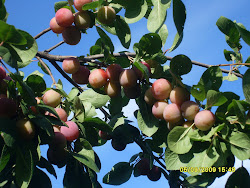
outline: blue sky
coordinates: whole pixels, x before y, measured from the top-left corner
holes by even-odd
[[[216,22],[220,16],[224,16],[228,18],[242,23],[250,31],[250,17],[249,10],[250,4],[249,0],[214,0],[206,1],[194,0],[190,1],[184,0],[187,11],[187,18],[184,31],[184,38],[180,46],[173,53],[167,53],[168,56],[174,56],[180,54],[185,54],[191,59],[204,63],[214,65],[223,63],[227,63],[224,57],[223,50],[225,49],[230,50],[225,41],[225,36],[217,29]],[[6,7],[9,14],[8,23],[16,26],[16,28],[28,31],[33,37],[41,31],[49,27],[49,21],[54,15],[54,6],[55,0],[46,0],[40,1],[28,0],[24,1],[14,0],[6,0]],[[128,161],[133,154],[140,152],[140,148],[134,144],[129,144],[124,151],[120,152],[114,151],[109,141],[107,144],[101,147],[95,149],[102,162],[102,169],[98,176],[99,180],[104,188],[114,187],[102,184],[102,178],[112,167],[116,163],[122,161]],[[63,55],[76,55],[78,56],[87,54],[90,46],[94,45],[98,36],[95,28],[88,29],[88,35],[82,35],[82,41],[76,46],[70,46],[65,44],[51,52],[52,54]],[[143,186],[144,188],[159,187],[168,187],[168,182],[163,177],[157,182],[151,182],[146,177],[132,178],[128,182],[120,186],[122,188]],[[136,23],[130,25],[132,36],[131,50],[133,43],[138,42],[141,36],[147,33],[146,21],[144,19]],[[39,48],[41,51],[49,48],[62,40],[61,36],[57,37],[54,33],[50,32],[37,40]],[[192,71],[183,77],[183,82],[188,85],[192,85],[197,84],[201,76],[205,69],[200,67],[193,67]],[[222,86],[221,91],[232,91],[241,96],[244,100],[241,79],[237,81],[233,82],[224,81]],[[173,22],[171,9],[169,9],[166,23],[169,31],[169,36],[164,49],[168,49],[172,44],[176,31]],[[61,170],[57,170],[58,179],[51,177],[53,187],[62,187],[63,172],[64,168]],[[126,115],[134,120],[132,112],[138,108],[132,100],[128,107],[124,109]],[[34,62],[22,71],[27,75],[37,69],[40,70],[37,66],[37,62]],[[125,50],[121,45],[117,37],[109,35],[112,39],[117,52]],[[225,184],[227,178],[230,173],[218,180],[210,187],[217,187]],[[245,61],[249,55],[249,47],[243,43],[243,48],[241,52]],[[56,70],[51,67],[52,72],[56,79],[64,79]],[[64,89],[69,92],[72,87],[66,80],[63,80]],[[49,76],[45,76],[47,83],[47,87],[51,87],[52,82]],[[250,169],[250,162],[244,162],[244,166]],[[235,165],[240,166],[241,162],[237,161]],[[43,155],[47,152],[43,149]]]

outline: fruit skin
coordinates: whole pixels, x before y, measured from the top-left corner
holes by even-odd
[[[152,84],[152,86],[151,90],[153,95],[155,99],[161,100],[166,99],[168,98],[172,89],[171,83],[167,80],[162,78],[157,80]]]
[[[185,121],[182,126],[186,128],[188,128],[195,122],[191,121]],[[193,124],[192,129],[195,129],[195,125],[194,126]]]
[[[106,83],[107,85],[107,74],[104,70],[100,69],[96,69],[92,71],[89,76],[89,81],[90,85],[94,88],[100,88],[104,86]]]
[[[154,181],[158,181],[161,177],[161,172],[160,168],[154,165],[147,175],[147,178],[148,176],[149,180]]]
[[[7,98],[7,96],[6,95],[2,95],[0,99],[0,117],[6,117],[10,118],[16,115],[17,109],[15,101],[13,99]]]
[[[87,84],[88,82],[89,77],[90,73],[89,69],[85,66],[80,66],[79,70],[75,73],[72,74],[72,78],[76,83],[81,84]]]
[[[108,25],[111,25],[114,21],[116,17],[116,13],[114,9],[113,8],[108,6],[103,6],[105,7],[100,8],[97,13],[97,18],[100,23]]]
[[[58,165],[58,167],[62,167],[66,165],[66,163],[68,155],[67,151],[63,149],[52,149],[50,146],[47,151],[47,156],[48,160],[51,164]]]
[[[216,120],[215,116],[211,111],[207,110],[203,110],[203,111],[198,112],[195,117],[194,120],[195,126],[199,129],[203,131],[206,131],[210,129],[214,124]]]
[[[142,80],[143,78],[144,77],[142,73],[137,67],[133,66],[133,69],[136,73],[139,79]],[[143,61],[141,62],[140,63],[146,66],[149,72],[149,75],[151,75],[151,69],[149,64]]]
[[[184,102],[181,106],[182,115],[185,119],[190,120],[188,121],[194,120],[195,116],[199,111],[199,107],[198,104],[193,101],[188,101]]]
[[[126,144],[123,143],[117,139],[112,139],[111,142],[112,147],[116,150],[118,151],[122,151],[126,148]]]
[[[91,19],[87,11],[79,11],[81,12],[77,12],[74,17],[74,21],[75,25],[78,29],[85,29],[89,28],[91,21]]]
[[[5,80],[0,80],[0,94],[8,95],[7,94],[8,85],[7,82]]]
[[[68,116],[65,110],[61,108],[55,108],[55,110],[61,120],[65,122],[67,121],[67,118]],[[46,112],[45,115],[47,115],[52,116],[57,118],[54,114]]]
[[[106,140],[110,140],[112,138],[110,134],[104,131],[100,130],[99,129],[98,135],[99,135],[101,139]]]
[[[57,34],[63,33],[62,32],[65,28],[66,27],[62,27],[57,24],[56,19],[57,18],[53,17],[50,22],[50,27],[53,32]]]
[[[80,64],[78,59],[76,58],[66,58],[68,59],[64,59],[62,65],[63,70],[67,73],[72,74],[76,73],[79,69],[80,68]]]
[[[21,119],[17,121],[16,124],[17,131],[21,139],[28,141],[32,140],[34,138],[35,134],[35,127],[34,125],[30,120],[26,119]]]
[[[75,8],[79,11],[82,11],[82,6],[88,3],[92,2],[92,0],[74,0],[74,4]]]
[[[182,119],[181,111],[180,107],[176,104],[172,103],[172,104],[167,105],[164,110],[163,115],[164,118],[167,122],[172,123],[176,123]]]
[[[144,98],[145,102],[149,105],[151,106],[157,101],[153,96],[151,89],[152,88],[148,88],[145,93]]]
[[[115,82],[119,82],[119,77],[121,73],[123,70],[123,68],[118,64],[112,64],[108,66],[106,70],[107,76],[110,81]]]
[[[140,175],[147,175],[149,173],[150,169],[150,162],[148,158],[142,158],[136,165],[135,167],[137,168],[138,172],[140,172]]]
[[[70,26],[66,28],[65,29],[62,33],[62,35],[64,42],[70,45],[75,45],[79,43],[81,39],[81,34],[79,30],[74,26]]]
[[[49,145],[50,148],[55,149],[64,149],[66,147],[67,143],[67,141],[64,135],[60,132],[55,132],[55,134],[52,141]]]
[[[165,108],[168,104],[167,102],[163,101],[159,101],[155,102],[152,108],[152,114],[158,119],[164,119],[163,116],[163,112]]]
[[[54,107],[54,108],[60,104],[61,100],[61,95],[57,92],[51,89],[51,90],[46,91],[42,98],[42,99],[44,103],[45,104],[49,106]]]
[[[72,121],[66,121],[68,122],[64,122],[68,125],[68,127],[64,126],[62,126],[60,130],[61,132],[65,137],[67,141],[73,141],[79,137],[79,129],[76,123]]]
[[[1,66],[0,67],[0,80],[2,80],[6,77],[6,73],[5,69]]]
[[[56,12],[55,17],[57,24],[62,27],[67,27],[71,26],[74,21],[74,17],[72,12],[68,9],[66,8],[62,8],[60,9]]]
[[[188,91],[184,88],[180,87],[175,87],[170,93],[170,97],[169,97],[171,102],[176,104],[180,106],[186,101],[189,101],[190,99],[190,95]]]
[[[130,69],[125,69],[120,75],[119,79],[121,86],[125,87],[123,88],[128,88],[136,86],[137,82],[137,76],[134,70]]]
[[[178,126],[182,126],[185,121],[182,117],[178,122],[174,123],[168,123],[167,128],[171,131],[174,127]]]
[[[140,97],[141,93],[141,88],[139,84],[136,84],[136,86],[127,88],[124,88],[124,92],[125,96],[129,98],[130,99],[135,99],[139,97]]]
[[[106,94],[110,97],[114,97],[118,96],[121,92],[121,86],[117,83],[109,82],[104,86],[104,90]]]

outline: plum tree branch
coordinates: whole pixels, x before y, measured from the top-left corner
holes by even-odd
[[[46,70],[50,76],[53,82],[53,85],[56,85],[56,82],[50,70],[46,65],[43,60],[39,57],[38,56],[36,57],[38,60]]]
[[[61,45],[65,43],[66,42],[63,41],[59,42],[59,43],[44,51],[44,52],[48,52],[46,53],[50,52]]]
[[[42,31],[33,38],[36,39],[37,39],[43,35],[51,30],[52,29],[48,28]]]
[[[68,56],[52,55],[45,52],[40,52],[40,50],[37,54],[37,56],[38,56],[45,59],[50,60],[58,61],[62,62],[65,58],[73,57],[77,58],[77,56]],[[80,59],[80,62],[87,63],[85,62],[89,62],[97,64],[102,64],[102,62],[96,60],[104,58],[104,55],[102,54],[95,54],[97,55],[93,55],[86,57]],[[123,53],[114,53],[113,56],[116,57],[134,57],[137,55],[134,53],[125,52]],[[212,66],[219,66],[217,65],[210,65],[198,62],[199,61],[192,61],[191,60],[192,64],[206,68],[208,68]],[[232,74],[236,75],[238,77],[243,78],[243,76],[242,74],[233,72]],[[220,70],[224,73],[230,73],[230,70],[222,69]],[[171,61],[173,57],[166,56],[167,60],[169,60]]]
[[[62,76],[66,79],[74,86],[81,92],[83,92],[83,89],[73,80],[66,74],[56,62],[57,61],[51,60],[49,60],[52,65],[59,71],[57,72],[60,72]]]

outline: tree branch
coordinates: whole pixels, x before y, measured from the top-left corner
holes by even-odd
[[[38,52],[37,55],[38,56],[42,58],[44,58],[48,60],[60,61],[61,62],[66,58],[74,57],[77,58],[77,56],[68,56],[52,55],[45,52]],[[90,56],[80,59],[80,63],[81,62],[85,63],[88,62],[99,64],[103,64],[99,61],[96,60],[99,59],[104,58],[104,55],[102,54],[96,54],[98,55],[94,55]],[[123,53],[114,53],[113,55],[116,57],[129,57],[127,56],[135,57],[136,54],[134,53],[130,53],[127,52]],[[208,68],[212,66],[219,66],[217,65],[210,65],[198,62],[199,61],[192,61],[192,64],[206,68]],[[243,78],[243,76],[242,74],[233,72],[232,74],[236,75],[238,77]],[[224,73],[230,73],[230,70],[222,69],[220,70]],[[172,60],[173,57],[166,56],[167,60]]]
[[[73,80],[66,74],[56,62],[57,61],[51,60],[49,60],[52,65],[60,72],[62,76],[66,79],[73,85],[81,92],[83,92],[83,89]]]
[[[51,30],[51,28],[48,28],[44,30],[35,36],[34,39],[37,39],[43,35]]]
[[[53,85],[56,85],[56,82],[50,70],[46,65],[42,59],[40,57],[36,56],[36,57],[38,60],[46,70],[50,76],[53,82]]]
[[[48,52],[46,53],[50,52],[61,45],[65,43],[66,42],[63,41],[59,42],[59,43],[44,51],[44,52]]]

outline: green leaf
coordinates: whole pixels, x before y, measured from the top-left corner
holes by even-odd
[[[107,131],[105,132],[110,132],[112,131],[112,127],[110,126],[105,122],[100,119],[101,118],[95,117],[97,118],[87,118],[84,120],[84,124],[87,126],[95,127],[96,128],[100,130]]]
[[[158,33],[162,41],[162,46],[164,46],[166,42],[168,36],[168,32],[167,25],[165,24],[163,24]]]
[[[0,3],[0,20],[1,20],[5,21],[7,17],[7,13],[6,9],[4,5],[4,2],[1,0]]]
[[[19,45],[9,44],[9,51],[11,47],[11,51],[12,49],[11,53],[17,63],[18,68],[22,68],[28,65],[32,62],[32,60],[35,56],[38,50],[38,47],[36,41],[31,35],[24,31],[20,30],[18,30],[27,41],[27,44],[23,45]],[[9,64],[8,61],[7,63]]]
[[[211,108],[213,106],[220,106],[224,104],[226,101],[227,103],[227,98],[224,96],[223,95],[221,92],[218,92],[213,90],[209,90],[207,93],[207,102],[206,106],[207,108]]]
[[[250,185],[250,176],[246,168],[242,167],[238,168],[235,172],[230,175],[226,183],[225,187],[228,188],[242,188],[248,186],[246,185]]]
[[[125,162],[120,162],[118,163],[112,167],[112,170],[103,177],[103,183],[113,185],[120,185],[126,182],[130,179],[132,172],[133,168],[129,163]]]
[[[118,37],[121,43],[124,47],[128,49],[130,45],[131,41],[131,34],[130,29],[128,25],[121,16],[116,16],[116,19],[114,24],[115,28],[116,34]]]
[[[175,36],[174,41],[171,47],[170,48],[170,52],[174,51],[180,44],[182,42],[183,36],[183,31],[180,35],[178,32]]]
[[[12,147],[15,146],[17,136],[16,129],[16,123],[15,119],[4,118],[0,118],[0,129],[3,139],[5,143],[8,147]]]
[[[82,102],[78,96],[77,95],[74,99],[73,103],[74,111],[75,115],[73,116],[78,119],[79,122],[83,122],[85,117],[84,108],[83,104],[82,103]]]
[[[242,84],[244,95],[247,101],[250,102],[250,69],[248,69],[245,73],[242,80]]]
[[[79,91],[76,87],[73,87],[68,95],[70,101],[73,101],[76,96],[78,95]]]
[[[166,169],[169,170],[180,170],[180,168],[185,167],[186,167],[189,161],[193,158],[193,154],[189,152],[185,154],[178,154],[174,152],[173,152],[169,149],[167,149],[165,153],[165,159]]]
[[[191,61],[187,56],[183,55],[178,55],[174,57],[173,58],[170,63],[170,69],[176,74],[181,76],[182,75],[186,74],[190,72],[192,68],[192,63]]]
[[[65,188],[80,188],[84,186],[85,187],[92,187],[91,184],[91,182],[87,173],[85,173],[84,168],[81,163],[80,163],[73,158],[74,159],[70,159],[66,167],[66,170],[64,175],[63,184]]]
[[[171,2],[173,0],[166,0],[162,1],[156,0],[152,0],[153,6],[154,6],[152,10],[149,15],[147,23],[147,27],[149,31],[153,33],[159,31],[159,30],[162,26],[164,23],[166,19],[167,13],[167,9],[170,8]]]
[[[237,29],[238,29],[239,32],[243,40],[250,46],[250,32],[247,30],[245,28],[242,24],[236,23],[238,24],[235,24]]]
[[[96,9],[97,8],[101,6],[103,2],[103,0],[98,0],[96,1],[92,1],[94,2],[87,3],[83,5],[82,10]]]
[[[229,141],[231,145],[230,145],[232,153],[240,160],[245,160],[250,158],[250,139],[247,135],[247,134],[240,132],[232,132],[231,136],[229,137]]]
[[[169,149],[178,154],[184,154],[188,152],[192,147],[192,142],[187,134],[190,129],[191,128],[187,129],[183,127],[177,126],[172,129],[168,135],[167,140],[167,144],[168,142]]]
[[[13,25],[10,25],[6,23],[5,22],[0,20],[0,26],[1,30],[0,31],[0,43],[2,42],[15,45],[23,45],[27,44],[27,40],[26,40],[25,36],[21,35],[23,34],[19,32],[21,30],[17,30]]]
[[[208,91],[209,90],[213,90],[218,91],[222,84],[223,76],[222,77],[222,72],[220,68],[216,66],[211,66],[213,67],[209,67],[203,74],[200,80],[197,85],[193,85],[191,89],[191,93],[197,100],[201,101],[205,100],[206,96],[206,94]]]
[[[99,108],[103,106],[107,103],[110,98],[108,95],[103,95],[96,92],[92,89],[89,89],[85,91],[81,93],[82,94],[78,97],[82,100],[80,101],[86,102],[90,102],[95,108]]]
[[[109,37],[100,27],[96,27],[96,29],[98,33],[101,38],[102,41],[104,45],[107,45],[110,49],[110,50],[113,54],[114,50],[114,46],[111,39]]]
[[[39,62],[38,61],[38,65],[42,70],[45,74],[49,75],[48,71],[47,71],[43,65]],[[48,65],[46,64],[45,64],[47,68],[51,71]]]
[[[213,166],[213,165],[218,159],[219,158],[219,154],[217,152],[215,147],[209,147],[208,149],[203,151],[204,152],[196,153],[195,152],[193,159],[189,162],[187,166],[190,167],[209,167]],[[201,172],[190,172],[192,171],[188,172],[192,175],[197,175]]]
[[[146,0],[138,0],[136,1],[132,0],[128,0],[125,2],[126,4],[125,10],[126,8],[125,17],[125,21],[130,24],[138,21],[144,17],[148,9],[147,3]]]
[[[183,183],[184,186],[187,187],[206,187],[212,184],[214,181],[216,177],[217,176],[213,174],[215,173],[202,173],[201,175],[191,176],[187,177]]]
[[[39,160],[37,165],[41,168],[44,168],[51,174],[56,178],[57,178],[56,172],[54,168],[51,163],[47,161],[43,156],[42,158],[41,156],[40,161]]]
[[[41,76],[37,75],[33,75],[35,74],[28,76],[26,80],[27,85],[36,93],[41,93],[46,90],[46,84],[44,80]]]
[[[159,35],[155,33],[151,33],[147,34],[143,35],[144,36],[140,39],[139,43],[140,49],[144,51],[144,53],[150,54],[152,55],[157,53],[161,50],[162,44],[162,43],[161,39]]]
[[[54,5],[55,13],[60,9],[68,5],[68,1],[58,1],[60,2],[56,2]]]
[[[88,167],[96,172],[99,172],[100,170],[97,166],[95,162],[95,157],[94,152],[90,143],[86,140],[82,140],[82,145],[84,145],[84,146],[81,151],[77,153],[71,152],[70,152],[73,157]]]
[[[89,102],[83,102],[84,107],[85,111],[85,116],[86,118],[90,118],[97,115],[95,107]]]
[[[29,185],[30,188],[36,187],[37,188],[52,188],[52,185],[50,179],[47,175],[46,173],[45,173],[41,170],[37,168],[36,169],[35,167],[33,176]]]
[[[27,188],[31,180],[33,173],[34,164],[33,163],[32,154],[30,150],[22,151],[21,152],[21,148],[18,148],[16,158],[15,176],[17,185],[22,188]]]
[[[147,114],[146,116],[146,113],[142,111],[143,112],[139,111],[138,110],[137,119],[138,125],[143,134],[144,134],[150,137],[157,131],[159,127],[158,126],[158,120],[151,114]]]
[[[217,20],[216,24],[222,33],[223,33],[229,37],[229,41],[233,43],[239,43],[240,36],[239,32],[236,27],[236,24],[232,21],[231,20],[226,18],[222,16]]]
[[[177,31],[177,33],[174,39],[173,45],[171,46],[170,51],[172,51],[176,49],[180,44],[183,38],[183,32],[184,26],[186,19],[186,10],[185,6],[181,0],[173,0],[173,17],[174,21]]]
[[[0,174],[1,172],[6,166],[10,159],[10,152],[7,146],[5,145],[4,145],[1,153],[0,162]]]

